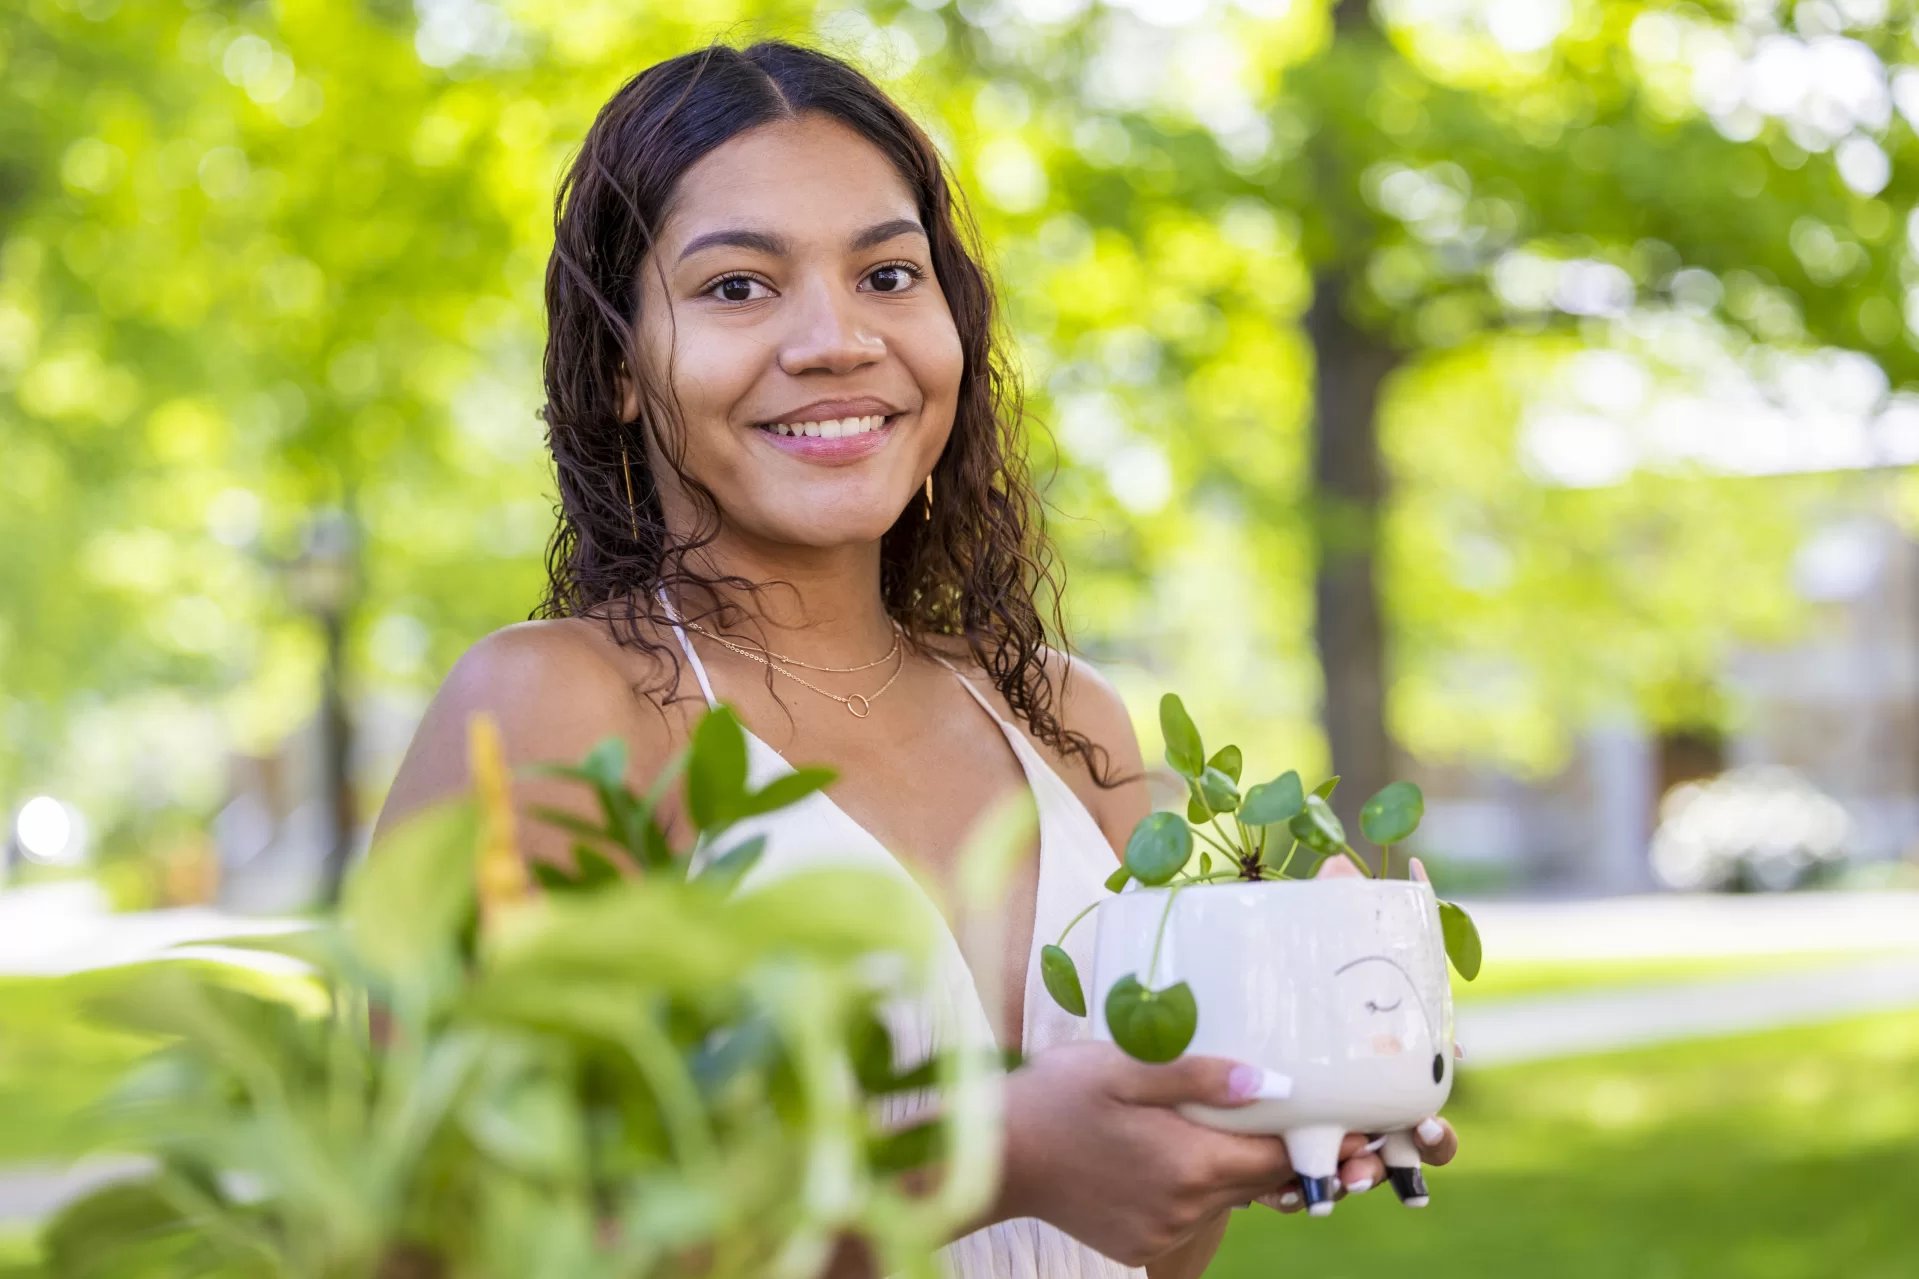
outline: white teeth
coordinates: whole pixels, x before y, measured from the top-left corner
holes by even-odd
[[[843,438],[867,433],[882,428],[886,419],[883,414],[834,420],[802,423],[769,423],[765,429],[781,435],[823,438]]]

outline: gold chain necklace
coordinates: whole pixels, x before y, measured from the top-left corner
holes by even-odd
[[[821,688],[783,668],[777,655],[765,654],[744,648],[688,622],[687,625],[719,643],[736,654],[764,665],[771,671],[841,704],[856,718],[866,718],[870,713],[871,703],[886,692],[904,671],[905,659],[902,653],[897,667],[880,688],[870,695],[856,694],[840,695]],[[888,657],[900,652],[899,633],[896,626],[895,643]],[[853,670],[867,669],[880,663],[876,662],[863,667],[847,668]],[[809,669],[835,669],[829,668],[809,667]]]
[[[782,664],[825,673],[854,673],[878,667],[891,660],[898,651],[901,641],[901,632],[895,623],[892,646],[881,657],[867,663],[854,666],[840,667],[814,664],[762,649],[758,651]],[[744,651],[730,641],[690,620],[683,623],[685,628],[708,637],[738,652]],[[756,655],[750,652],[745,655]]]

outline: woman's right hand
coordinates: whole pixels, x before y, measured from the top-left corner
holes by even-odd
[[[1190,1121],[1175,1110],[1182,1102],[1234,1108],[1258,1100],[1266,1077],[1259,1068],[1216,1057],[1187,1057],[1160,1066],[1137,1062],[1109,1043],[1075,1042],[1040,1052],[1007,1078],[1005,1098],[1006,1161],[996,1218],[1039,1217],[1122,1264],[1140,1266],[1167,1253],[1226,1211],[1280,1187],[1294,1176],[1285,1146],[1277,1136],[1228,1134]],[[1349,1136],[1347,1156],[1365,1140]]]

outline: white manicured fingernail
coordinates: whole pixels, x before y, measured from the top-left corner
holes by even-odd
[[[1384,1135],[1376,1138],[1363,1147],[1361,1153],[1373,1153],[1379,1151],[1386,1143],[1388,1138]]]
[[[1453,1049],[1455,1058],[1462,1060],[1467,1056],[1462,1044],[1455,1042]]]
[[[1289,1208],[1298,1207],[1302,1197],[1295,1191],[1289,1190],[1280,1195],[1280,1202],[1282,1206]]]
[[[1356,1181],[1345,1183],[1345,1188],[1349,1194],[1358,1194],[1363,1193],[1370,1189],[1374,1183],[1371,1178],[1362,1178]]]
[[[1435,1145],[1443,1139],[1445,1132],[1443,1125],[1435,1118],[1428,1118],[1420,1123],[1416,1129],[1416,1134],[1421,1142],[1429,1146]]]
[[[1290,1098],[1293,1090],[1293,1082],[1290,1077],[1282,1073],[1245,1064],[1240,1064],[1233,1067],[1229,1075],[1229,1088],[1235,1099],[1250,1100],[1282,1100]]]

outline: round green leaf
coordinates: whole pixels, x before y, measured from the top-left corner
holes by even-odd
[[[1177,694],[1168,693],[1162,699],[1160,706],[1160,719],[1168,764],[1183,776],[1196,780],[1205,767],[1205,757],[1200,735]]]
[[[1304,794],[1301,780],[1297,772],[1290,770],[1272,781],[1256,785],[1249,790],[1239,812],[1240,820],[1250,826],[1261,826],[1290,821],[1304,807]]]
[[[1445,949],[1454,967],[1466,981],[1473,981],[1479,973],[1483,957],[1480,937],[1475,923],[1462,908],[1451,902],[1442,901],[1438,903]]]
[[[1060,946],[1050,944],[1043,947],[1041,958],[1042,978],[1047,991],[1059,1006],[1075,1016],[1086,1016],[1086,1005],[1081,983],[1073,960]]]
[[[1423,795],[1417,785],[1402,781],[1387,785],[1365,803],[1360,812],[1360,828],[1367,840],[1382,847],[1401,842],[1415,832],[1423,815]]]
[[[1214,812],[1208,806],[1196,782],[1188,781],[1188,789],[1187,820],[1195,826],[1203,824],[1212,818]]]
[[[1330,854],[1338,851],[1345,842],[1343,827],[1338,818],[1324,798],[1316,793],[1306,797],[1301,811],[1289,821],[1288,830],[1301,844],[1317,853]]]
[[[1122,865],[1105,880],[1104,886],[1108,891],[1116,893],[1120,891],[1131,878],[1131,873]]]
[[[1116,1044],[1136,1060],[1160,1064],[1177,1058],[1192,1040],[1197,1024],[1197,1005],[1190,988],[1184,981],[1159,992],[1147,990],[1132,974],[1118,980],[1110,990],[1105,1005],[1106,1022]]]
[[[1125,868],[1144,885],[1153,886],[1164,884],[1180,871],[1190,856],[1193,844],[1191,828],[1179,814],[1170,812],[1154,812],[1136,826],[1128,842],[1124,859]]]
[[[1239,807],[1240,795],[1232,779],[1222,771],[1210,765],[1204,769],[1198,782],[1199,787],[1208,808],[1214,813],[1232,813]]]
[[[1230,744],[1217,751],[1207,762],[1207,767],[1217,769],[1229,777],[1237,785],[1242,775],[1243,756],[1239,747]]]

